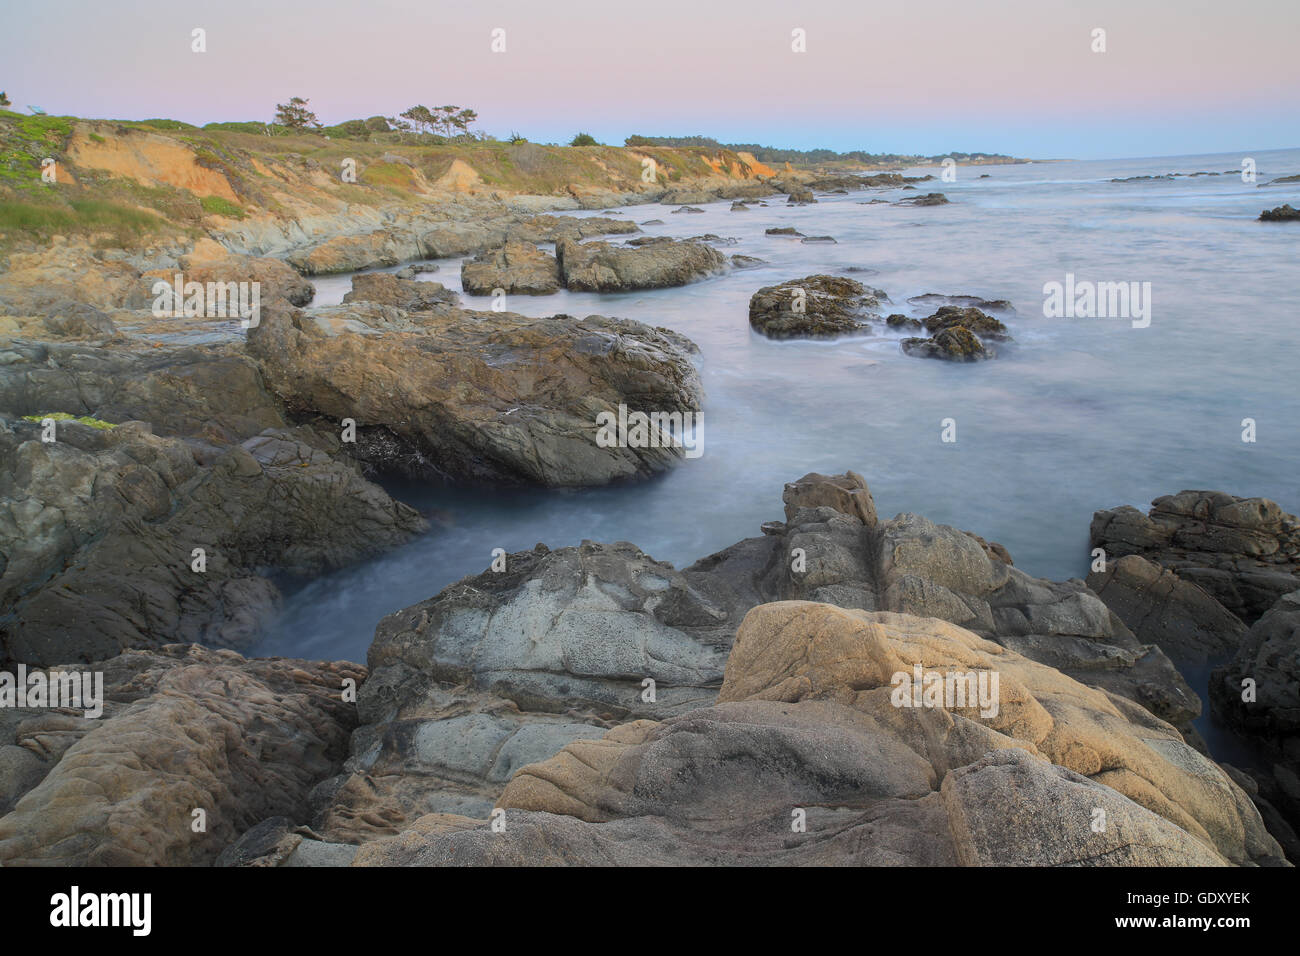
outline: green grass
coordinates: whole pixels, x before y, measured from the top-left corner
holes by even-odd
[[[58,233],[77,232],[109,232],[114,238],[124,240],[136,238],[166,224],[162,218],[146,211],[106,200],[92,199],[74,199],[65,205],[59,204],[0,200],[0,231],[7,232],[13,231],[25,233],[41,238],[47,238]]]
[[[87,416],[76,416],[63,412],[55,412],[42,415],[33,415],[23,416],[23,420],[40,424],[46,419],[51,419],[57,422],[73,421],[100,430],[109,430],[115,428],[116,424],[100,420]]]
[[[203,210],[208,213],[243,220],[247,215],[242,207],[219,196],[205,196],[200,199],[200,203]]]

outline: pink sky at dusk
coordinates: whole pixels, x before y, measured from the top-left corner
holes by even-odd
[[[0,38],[0,83],[19,109],[33,103],[52,113],[119,118],[170,117],[196,123],[270,118],[276,102],[303,95],[326,124],[380,113],[392,116],[414,103],[472,106],[484,130],[502,137],[515,130],[536,141],[565,141],[580,129],[617,144],[628,134],[709,135],[725,141],[894,152],[997,151],[1044,158],[1149,155],[1300,146],[1298,113],[1300,1],[1260,0],[1245,8],[1204,0],[929,2],[882,7],[861,0],[828,2],[577,2],[418,3],[413,0],[320,0],[197,2],[70,0],[56,4],[9,4]],[[207,30],[207,53],[192,53],[189,34],[195,26]],[[491,53],[491,30],[505,28],[507,52]],[[1091,52],[1091,30],[1107,30],[1107,52]],[[807,32],[807,53],[791,52],[791,30]]]

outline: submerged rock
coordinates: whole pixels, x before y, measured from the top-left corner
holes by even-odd
[[[986,345],[969,330],[960,324],[944,328],[929,339],[914,337],[903,339],[900,344],[903,352],[914,357],[933,358],[965,362],[989,359],[996,356],[996,351],[991,347]]]
[[[1269,210],[1262,211],[1258,218],[1258,221],[1280,222],[1285,221],[1295,221],[1300,220],[1300,211],[1292,207],[1288,204],[1283,205]]]
[[[897,201],[894,205],[927,206],[935,206],[950,203],[945,195],[941,193],[930,193],[924,195],[902,199]]]

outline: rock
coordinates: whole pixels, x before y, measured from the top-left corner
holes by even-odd
[[[983,343],[968,329],[960,325],[954,325],[945,328],[929,339],[915,337],[903,339],[900,344],[903,352],[914,357],[933,358],[967,362],[988,359],[996,357],[996,351]]]
[[[748,206],[742,201],[736,201],[731,204],[730,211],[733,212],[737,212],[750,211]]]
[[[929,206],[935,206],[950,203],[945,195],[941,193],[929,193],[921,196],[905,198],[897,201],[894,205]]]
[[[852,279],[825,275],[814,275],[759,289],[750,299],[749,314],[751,327],[770,338],[827,338],[849,334],[870,334],[870,322],[881,317],[873,310],[889,298],[882,291],[868,287]]]
[[[680,286],[724,270],[725,257],[707,244],[669,239],[637,248],[617,247],[605,242],[578,243],[564,238],[556,245],[556,255],[564,284],[569,290],[611,292]]]
[[[971,308],[982,310],[986,312],[997,312],[1009,314],[1015,314],[1015,309],[1009,301],[1004,299],[990,300],[975,296],[927,293],[907,298],[907,302],[913,305],[929,307],[952,306],[964,309]]]
[[[264,304],[280,298],[295,306],[304,306],[312,301],[315,291],[314,286],[285,261],[269,257],[252,257],[233,253],[212,239],[204,238],[197,241],[191,252],[179,257],[177,269],[153,269],[142,274],[135,304],[151,303],[155,297],[152,288],[159,280],[173,285],[176,272],[181,274],[185,282],[214,283],[244,282],[259,283],[259,301]]]
[[[782,493],[786,522],[794,522],[800,510],[828,507],[839,513],[857,517],[867,529],[874,528],[878,521],[874,502],[864,479],[857,473],[850,471],[843,475],[829,476],[813,473],[786,485]]]
[[[117,333],[116,325],[107,314],[85,303],[68,301],[53,307],[42,318],[46,330],[57,336],[75,338],[90,338],[111,337]]]
[[[1262,498],[1241,498],[1215,491],[1186,491],[1155,499],[1148,516],[1129,506],[1094,513],[1090,533],[1092,547],[1103,547],[1109,560],[1136,553],[1176,573],[1182,580],[1198,585],[1229,611],[1251,625],[1283,596],[1300,587],[1300,519],[1283,511],[1275,502]]]
[[[767,264],[765,260],[754,257],[742,255],[734,255],[730,256],[730,264],[735,268],[752,268]]]
[[[804,235],[793,227],[772,227],[765,230],[765,234],[769,236],[780,236],[801,237]]]
[[[493,295],[498,288],[509,294],[544,295],[552,294],[559,289],[559,267],[555,258],[529,243],[511,241],[499,249],[483,253],[462,265],[461,279],[464,291],[471,295]]]
[[[699,208],[687,205],[685,205],[671,211],[674,214],[684,213],[693,214],[703,213],[705,211]]]
[[[895,313],[886,317],[886,325],[891,328],[896,328],[912,330],[922,330],[924,327],[920,320],[906,316],[900,313]]]
[[[624,543],[608,546],[586,542],[580,547],[550,551],[544,547],[507,556],[504,572],[490,571],[461,581],[430,600],[390,616],[380,623],[368,659],[371,673],[358,702],[362,722],[344,778],[332,785],[317,825],[327,839],[351,842],[401,830],[424,813],[438,812],[487,815],[500,789],[521,765],[548,757],[571,740],[598,737],[617,720],[674,714],[709,703],[717,692],[734,624],[727,605],[716,603],[692,578]]]
[[[1300,220],[1300,211],[1292,207],[1288,204],[1283,205],[1269,210],[1262,211],[1257,221],[1283,222],[1284,221],[1296,221]]]
[[[944,330],[960,326],[983,340],[1003,341],[1011,339],[1005,324],[976,308],[962,308],[955,306],[943,306],[928,318],[922,320],[923,325],[932,336]]]
[[[1004,548],[908,514],[881,522],[864,480],[854,473],[828,476],[813,473],[785,486],[785,521],[765,524],[763,533],[678,571],[625,543],[517,553],[506,558],[505,569],[467,578],[430,600],[388,617],[379,628],[368,661],[371,673],[358,702],[362,722],[343,776],[320,790],[312,825],[325,841],[362,842],[409,831],[418,840],[422,813],[485,816],[511,774],[550,747],[622,732],[639,720],[689,716],[713,705],[737,624],[751,608],[773,600],[816,600],[844,607],[942,617],[1045,665],[1065,670],[1123,708],[1129,720],[1166,727],[1153,713],[1189,728],[1200,702],[1158,648],[1141,645],[1081,582],[1059,584],[1030,577],[1012,566]],[[646,677],[654,680],[654,699],[644,697]]]
[[[1230,663],[1213,671],[1208,686],[1213,715],[1256,745],[1267,758],[1263,766],[1272,768],[1255,773],[1262,782],[1261,796],[1274,807],[1292,832],[1300,823],[1300,589],[1283,596],[1251,627]],[[1284,827],[1273,827],[1275,833],[1285,833]]]
[[[258,365],[237,345],[150,348],[145,343],[120,339],[94,345],[10,339],[0,345],[0,412],[15,417],[62,412],[116,423],[134,420],[151,422],[155,434],[189,438],[201,443],[222,446],[234,445],[269,428],[284,427],[286,423],[280,408],[267,389]]]
[[[418,274],[438,272],[438,265],[431,263],[417,263],[405,267],[392,274],[397,278],[402,279],[414,279]]]
[[[355,467],[305,443],[302,433],[274,429],[226,452],[211,468],[200,467],[183,441],[154,437],[142,422],[102,430],[70,422],[58,429],[58,442],[41,442],[37,425],[22,422],[0,438],[0,453],[14,466],[0,475],[0,553],[5,554],[0,593],[9,612],[0,624],[0,660],[41,666],[101,660],[133,647],[157,647],[177,640],[243,648],[254,642],[277,607],[278,589],[261,574],[268,569],[313,576],[392,548],[426,528],[420,516],[359,476]]]
[[[343,296],[343,303],[368,302],[390,306],[410,312],[446,311],[446,306],[454,306],[458,301],[457,295],[436,282],[406,280],[389,273],[368,273],[353,276],[351,290]]]
[[[805,244],[836,244],[837,240],[830,236],[812,236],[810,237],[802,237],[801,242]]]
[[[1236,652],[1248,628],[1197,585],[1182,580],[1175,574],[1137,555],[1128,555],[1108,562],[1104,571],[1094,571],[1088,575],[1087,584],[1142,642],[1157,645],[1177,664],[1204,665],[1207,660]]]
[[[342,701],[343,681],[362,682],[366,671],[357,665],[280,659],[247,660],[232,652],[176,644],[148,651],[129,651],[98,666],[103,676],[103,715],[96,720],[45,709],[4,710],[0,729],[1,753],[18,750],[39,762],[39,772],[0,819],[0,865],[175,866],[210,864],[236,836],[268,816],[303,817],[310,787],[339,770],[355,720],[354,706]],[[206,832],[194,832],[194,810],[204,810]]]
[[[896,614],[849,611],[821,604],[788,601],[754,608],[739,629],[718,704],[662,720],[639,720],[613,728],[599,739],[573,741],[551,759],[518,770],[497,801],[507,822],[503,833],[456,815],[429,814],[398,835],[364,844],[353,865],[593,864],[1122,865],[1218,865],[1280,862],[1280,848],[1268,835],[1249,799],[1222,770],[1183,744],[1175,730],[1121,699],[1093,690],[948,623]],[[1000,675],[999,705],[994,714],[950,701],[915,708],[895,705],[897,674],[910,676],[914,668]],[[791,828],[802,809],[807,831]]]
[[[536,483],[549,486],[590,485],[662,471],[683,456],[679,447],[600,447],[598,416],[623,404],[631,411],[670,413],[698,411],[702,395],[690,341],[670,331],[603,316],[531,318],[511,313],[451,311],[409,314],[389,307],[352,304],[309,312],[271,311],[248,337],[248,350],[262,362],[271,388],[295,412],[320,415],[335,422],[351,417],[359,429],[384,435],[374,447],[391,449],[390,459],[371,463],[378,471],[403,472],[406,458],[417,460],[433,474],[466,479]]]
[[[787,200],[787,204],[803,204],[816,203],[817,201],[811,189],[799,187],[790,187]]]

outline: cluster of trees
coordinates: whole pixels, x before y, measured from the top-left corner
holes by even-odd
[[[841,152],[828,149],[799,150],[795,149],[782,149],[756,144],[721,143],[712,137],[700,136],[660,137],[633,135],[625,139],[625,146],[705,147],[750,152],[761,162],[769,164],[781,164],[785,162],[810,164],[845,160],[867,164],[893,164],[923,160],[938,161],[949,156],[959,160],[974,158],[992,158],[1008,159],[1012,157],[993,153],[953,153],[929,157],[888,153],[872,153],[860,150]]]
[[[459,135],[469,135],[469,127],[479,118],[475,110],[452,105],[431,108],[421,105],[415,105],[399,115],[409,123],[394,122],[394,126],[399,129],[414,127],[416,132],[436,132],[449,139]]]
[[[332,136],[362,138],[376,132],[391,132],[439,135],[447,140],[484,138],[483,134],[469,129],[477,121],[478,115],[475,110],[452,105],[430,108],[423,105],[412,106],[397,117],[376,116],[365,120],[350,120],[333,127],[324,127],[309,106],[309,99],[294,96],[287,103],[277,104],[273,122],[263,130],[270,136],[278,129],[294,131],[319,131]]]

